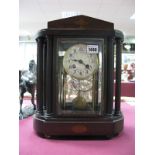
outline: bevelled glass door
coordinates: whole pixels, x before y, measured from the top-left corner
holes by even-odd
[[[57,68],[58,80],[59,85],[58,86],[58,101],[57,110],[59,115],[75,115],[80,116],[87,115],[92,116],[101,115],[101,111],[103,110],[103,106],[104,100],[103,95],[104,75],[103,56],[104,43],[104,39],[93,38],[57,38],[57,58],[58,64]]]

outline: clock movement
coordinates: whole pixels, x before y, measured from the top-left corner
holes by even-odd
[[[39,31],[36,38],[37,44],[37,109],[33,118],[33,126],[37,134],[45,137],[56,136],[101,136],[112,137],[118,134],[122,131],[124,118],[121,112],[120,103],[121,67],[121,54],[123,38],[122,32],[114,29],[114,24],[109,22],[81,15],[48,22],[48,28]],[[113,76],[114,68],[114,51],[116,51],[116,84],[114,89],[114,80]],[[115,95],[115,101],[112,100]],[[115,94],[113,93],[115,88]]]

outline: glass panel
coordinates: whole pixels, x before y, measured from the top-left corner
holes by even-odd
[[[60,38],[57,40],[58,60],[58,81],[59,85],[58,92],[58,114],[73,115],[79,115],[77,116],[86,115],[92,115],[101,114],[102,109],[103,97],[101,92],[103,92],[103,72],[104,72],[102,63],[103,59],[103,39],[77,38]]]

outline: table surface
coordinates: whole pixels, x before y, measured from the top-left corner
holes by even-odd
[[[75,155],[134,155],[135,153],[135,133],[134,112],[134,105],[132,106],[125,102],[122,102],[122,111],[124,115],[124,128],[122,132],[116,137],[110,140],[66,140],[46,139],[38,137],[35,133],[33,129],[33,121],[32,117],[27,118],[19,121],[19,154],[22,155]],[[24,101],[27,102],[29,101]]]
[[[121,84],[121,96],[131,97],[135,97],[135,82],[126,82],[122,81]],[[114,95],[115,93],[115,83],[114,85]]]

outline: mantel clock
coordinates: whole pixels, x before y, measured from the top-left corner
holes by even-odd
[[[112,137],[118,134],[123,128],[123,116],[120,109],[121,60],[121,53],[123,38],[122,32],[114,29],[114,24],[112,23],[86,16],[82,15],[48,22],[48,28],[38,32],[36,40],[37,42],[37,109],[33,119],[34,130],[40,135],[47,137],[54,136],[103,136]],[[114,51],[116,51],[116,84],[114,88],[114,81],[113,77],[114,67]],[[115,101],[113,104],[113,96],[115,96]],[[113,94],[113,88],[115,90],[115,94]]]

